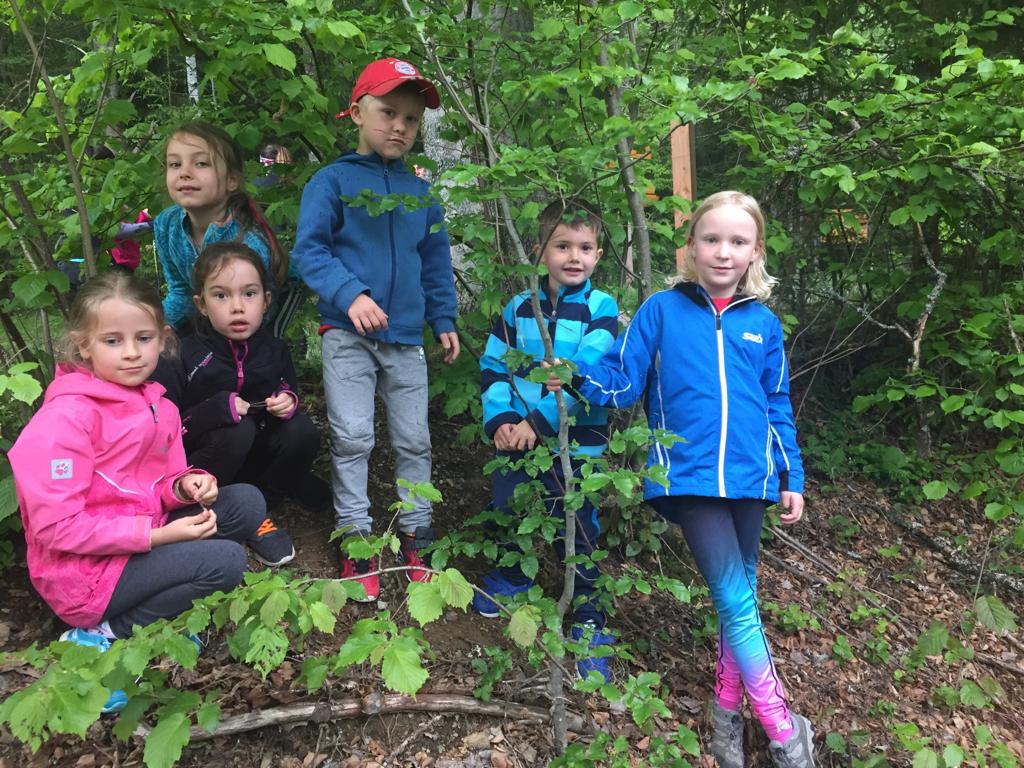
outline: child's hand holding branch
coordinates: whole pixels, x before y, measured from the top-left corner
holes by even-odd
[[[193,501],[205,507],[209,507],[216,502],[219,492],[216,477],[206,473],[189,473],[179,478],[175,483],[174,492],[177,497],[185,501]]]
[[[560,378],[552,373],[544,384],[549,392],[557,392],[562,390],[563,382]],[[563,364],[562,360],[558,358],[554,358],[553,362],[541,361],[539,365],[543,368],[549,369]]]
[[[161,527],[152,529],[150,535],[150,544],[152,548],[176,542],[205,539],[217,533],[217,515],[211,508],[204,507],[198,514],[179,518],[172,521]]]
[[[271,397],[266,398],[265,405],[269,414],[278,418],[286,418],[294,409],[297,402],[295,396],[288,392],[281,392]]]

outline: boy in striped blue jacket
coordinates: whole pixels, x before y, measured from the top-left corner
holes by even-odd
[[[598,211],[580,200],[557,200],[539,214],[541,262],[549,272],[541,282],[540,308],[557,357],[580,364],[597,362],[613,344],[618,328],[618,305],[613,297],[592,287],[589,279],[603,252],[599,246],[602,224]],[[518,461],[541,440],[553,438],[560,430],[555,397],[540,384],[524,378],[544,359],[544,350],[529,290],[512,297],[494,326],[480,361],[485,433],[493,440],[499,455]],[[595,599],[595,582],[600,572],[594,564],[579,564],[576,571],[572,636],[593,646],[612,643],[612,637],[604,632],[605,618]],[[574,472],[586,456],[600,456],[608,443],[608,414],[604,407],[589,407],[566,392]],[[511,598],[533,586],[518,564],[497,568],[484,578],[483,589],[496,598]],[[509,469],[493,475],[493,510],[509,513],[516,486],[533,481],[524,469]],[[595,549],[599,531],[596,508],[587,500],[577,513],[575,554],[588,555]],[[545,489],[545,502],[551,515],[564,519],[563,499],[565,482],[559,461],[538,477]],[[576,666],[582,678],[592,670],[610,680],[607,657],[581,659]],[[481,616],[497,617],[500,611],[495,601],[477,593],[472,606]],[[525,365],[509,359],[512,350],[533,358]],[[560,560],[564,555],[564,545],[561,539],[555,541]]]

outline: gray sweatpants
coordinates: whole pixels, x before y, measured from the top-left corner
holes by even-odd
[[[368,460],[374,445],[374,396],[379,393],[386,407],[388,430],[395,457],[395,477],[414,483],[430,482],[431,476],[431,444],[429,436],[427,366],[422,346],[391,344],[375,341],[342,329],[331,329],[324,334],[322,342],[323,374],[330,433],[330,445],[336,527],[351,526],[356,531],[367,533],[373,529],[367,493]],[[429,501],[417,497],[413,509],[401,512],[399,529],[407,534],[431,523],[432,509]],[[408,494],[399,486],[398,495],[404,499]]]

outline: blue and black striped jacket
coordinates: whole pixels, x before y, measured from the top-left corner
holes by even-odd
[[[516,424],[528,417],[539,438],[557,435],[559,425],[555,396],[547,391],[543,383],[533,383],[525,379],[544,357],[544,350],[528,290],[517,295],[506,305],[491,334],[480,362],[485,433],[491,438],[504,423]],[[589,280],[581,286],[561,288],[554,307],[546,290],[541,291],[541,308],[553,344],[555,356],[563,360],[571,360],[578,365],[596,363],[614,342],[618,327],[618,308],[614,297],[592,288]],[[577,443],[574,454],[596,456],[603,452],[608,440],[607,409],[597,406],[588,407],[565,391],[568,414],[576,420],[569,430],[569,443]],[[532,359],[510,371],[506,353],[515,349]]]

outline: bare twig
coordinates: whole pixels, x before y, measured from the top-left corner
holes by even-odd
[[[643,208],[643,199],[636,183],[636,177],[631,158],[630,140],[623,135],[616,143],[616,157],[622,179],[623,187],[626,193],[633,227],[640,275],[639,298],[642,303],[651,289],[651,262],[649,233]],[[622,96],[625,91],[624,85],[613,85],[606,90],[605,96],[606,109],[610,118],[622,117]],[[602,41],[598,49],[597,62],[602,67],[609,67],[609,62],[606,43]],[[596,0],[588,0],[591,6],[596,8]]]
[[[217,737],[239,734],[267,727],[298,723],[322,723],[342,719],[407,712],[429,712],[454,713],[495,717],[526,723],[546,724],[550,719],[549,713],[543,708],[502,700],[481,701],[470,696],[462,695],[420,693],[415,697],[399,694],[373,693],[363,697],[325,703],[287,705],[229,717],[221,721],[211,733],[197,726],[190,730],[190,742],[201,742]],[[570,714],[568,720],[571,730],[578,733],[589,733],[594,730],[580,715]],[[135,735],[145,740],[153,730],[141,724],[135,731]]]
[[[470,113],[437,54],[436,48],[418,26],[419,39],[452,103],[470,126],[484,142],[488,165],[496,165],[500,158],[489,125]],[[564,618],[573,597],[576,568],[574,563],[576,518],[575,511],[564,506],[564,569],[562,594],[557,602],[557,610],[564,639]],[[560,753],[567,747],[567,714],[565,706],[563,671],[559,665],[553,663],[550,683],[554,744]],[[559,391],[555,393],[559,424],[558,441],[561,466],[566,485],[566,493],[571,492],[575,484],[570,455],[568,437],[568,414],[563,394]],[[523,264],[533,264],[517,228],[508,197],[504,190],[498,189],[498,200],[500,216],[519,262]],[[533,312],[545,352],[545,360],[551,363],[554,359],[553,345],[545,323],[540,301],[540,286],[536,271],[531,271],[529,280]],[[417,18],[408,0],[401,0],[410,18]],[[541,244],[539,251],[542,252],[545,244]]]
[[[910,369],[911,374],[920,367],[921,345],[927,324],[930,316],[944,287],[947,277],[946,273],[939,269],[934,260],[933,256],[925,238],[921,226],[917,224],[916,229],[922,249],[927,264],[936,276],[936,282],[929,294],[925,307],[918,319],[916,331],[912,340],[912,355]]]
[[[46,70],[45,64],[34,37],[23,16],[16,0],[9,0],[12,11],[39,67],[39,75],[42,80],[56,120],[60,137],[64,147],[66,160],[76,201],[76,205],[82,233],[82,244],[87,273],[89,276],[96,274],[96,260],[92,245],[91,229],[78,166],[74,154],[69,131],[64,116],[63,105],[57,96]]]

